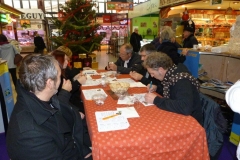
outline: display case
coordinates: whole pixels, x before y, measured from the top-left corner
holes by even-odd
[[[27,30],[19,30],[17,31],[18,39],[18,40],[20,44],[21,49],[22,47],[22,51],[20,52],[27,53],[25,52],[29,53],[33,53],[34,51],[35,46],[34,43],[34,32],[37,31],[39,35],[39,36],[43,37],[43,39],[46,45],[45,31],[41,30],[29,30],[25,29]]]

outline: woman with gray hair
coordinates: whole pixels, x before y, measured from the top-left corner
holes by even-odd
[[[177,43],[178,42],[172,43],[172,38],[175,37],[175,34],[173,30],[169,26],[165,26],[162,31],[160,37],[160,41],[161,45],[158,49],[158,51],[165,53],[171,58],[174,64],[183,63],[185,61],[186,57],[182,55],[178,54],[178,48],[182,47]]]

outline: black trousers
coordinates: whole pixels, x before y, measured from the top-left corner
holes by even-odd
[[[9,71],[11,75],[13,83],[15,87],[16,90],[17,75],[16,77],[16,68],[10,68]]]

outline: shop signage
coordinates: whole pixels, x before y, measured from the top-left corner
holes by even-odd
[[[11,18],[10,14],[0,14],[0,22],[8,23],[8,24],[12,22],[12,18]]]
[[[136,6],[134,6],[134,10],[133,11],[129,11],[128,14],[128,18],[132,18],[141,16],[146,15],[157,12],[159,12],[159,0],[151,0],[146,2],[145,2]]]
[[[126,20],[119,21],[119,24],[122,25],[128,25],[128,20],[124,19]]]
[[[115,22],[119,20],[118,19],[117,14],[111,14],[111,22]]]
[[[42,13],[26,13],[21,15],[21,19],[44,19],[44,14]]]
[[[160,6],[158,6],[162,8],[166,6],[167,6],[178,3],[182,2],[186,2],[186,0],[160,0]]]
[[[31,19],[29,20],[34,19],[44,19],[45,16],[43,12],[41,11],[43,10],[37,9],[18,9],[23,12],[25,13],[21,15],[20,18],[21,19]]]
[[[127,19],[127,14],[118,14],[117,17],[118,21],[122,20]]]
[[[123,10],[121,11],[126,10],[133,10],[133,3],[129,3],[128,1],[128,3],[114,2],[107,2],[107,10]]]
[[[0,22],[8,23],[7,19],[6,18],[6,14],[0,14]]]
[[[109,15],[103,15],[103,23],[111,23],[111,16]]]

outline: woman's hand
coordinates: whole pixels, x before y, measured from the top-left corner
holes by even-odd
[[[70,80],[67,80],[63,79],[62,89],[63,89],[69,92],[72,90],[72,85]]]
[[[87,77],[81,73],[77,74],[74,78],[74,80],[76,80],[81,84],[85,84],[87,79]]]
[[[183,48],[181,54],[185,56],[186,56],[189,50],[188,48]]]
[[[143,75],[140,74],[134,71],[132,71],[128,74],[135,80],[139,80],[138,81],[142,79]]]

